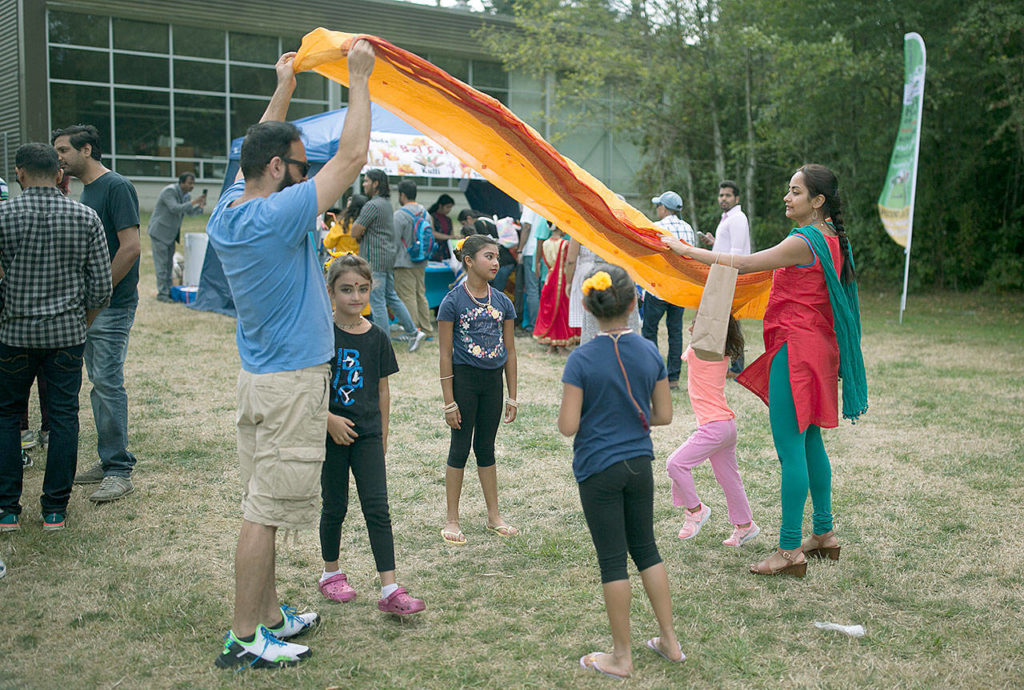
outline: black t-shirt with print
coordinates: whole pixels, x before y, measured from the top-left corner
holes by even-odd
[[[354,423],[354,430],[361,437],[380,435],[383,429],[379,409],[379,380],[400,371],[389,337],[377,326],[372,323],[370,329],[363,334],[352,334],[334,326],[335,345],[331,363],[331,396],[329,407],[331,413],[348,418]]]

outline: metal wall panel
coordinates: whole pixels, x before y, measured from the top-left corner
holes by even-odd
[[[0,62],[0,176],[6,180],[13,191],[18,188],[14,181],[14,152],[22,140],[19,111],[20,105],[20,62],[18,20],[18,0],[0,0],[0,56],[4,56]],[[4,135],[6,133],[7,155],[4,159]]]
[[[483,58],[491,56],[473,36],[482,28],[489,31],[513,30],[514,24],[510,18],[460,10],[446,9],[392,0],[292,0],[284,4],[279,0],[229,0],[213,3],[202,0],[62,0],[47,0],[47,6],[54,9],[73,10],[133,19],[217,28],[257,34],[300,36],[319,26],[333,30],[377,35],[405,49],[418,53],[440,50],[449,55]]]

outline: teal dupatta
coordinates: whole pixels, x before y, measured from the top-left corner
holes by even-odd
[[[835,269],[831,253],[822,233],[812,225],[792,230],[790,235],[798,234],[806,238],[822,267],[833,313],[834,327],[840,356],[839,375],[843,382],[842,388],[843,418],[850,419],[853,423],[868,410],[866,378],[860,342],[861,334],[858,289],[855,280],[843,286]],[[847,260],[854,266],[851,248]]]

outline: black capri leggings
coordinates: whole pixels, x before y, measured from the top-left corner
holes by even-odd
[[[578,484],[583,510],[597,553],[602,583],[628,579],[626,564],[627,549],[638,570],[642,571],[662,561],[655,542],[653,527],[653,502],[654,484],[650,457],[638,457],[619,462],[604,470],[587,478]]]
[[[387,491],[385,460],[382,439],[379,435],[358,438],[349,446],[338,445],[328,436],[326,443],[326,456],[321,475],[322,495],[322,510],[319,530],[323,560],[328,563],[339,559],[341,528],[347,514],[349,494],[349,470],[353,475],[366,525],[377,571],[386,572],[395,570],[394,546]]]
[[[495,465],[494,445],[503,410],[503,368],[485,369],[464,365],[454,365],[453,394],[461,416],[461,429],[451,429],[450,447],[447,465],[457,469],[465,469],[472,445],[478,467],[487,467]]]

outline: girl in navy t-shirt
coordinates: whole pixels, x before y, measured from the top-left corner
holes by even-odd
[[[394,546],[387,491],[385,465],[390,404],[388,377],[399,369],[388,335],[361,315],[367,304],[372,286],[372,275],[368,262],[355,254],[345,254],[332,260],[327,277],[328,292],[334,305],[334,354],[331,360],[331,384],[325,461],[322,467],[322,508],[320,536],[324,570],[319,580],[319,589],[326,598],[342,602],[350,601],[357,595],[339,564],[341,528],[347,513],[350,469],[354,477],[382,590],[377,606],[382,612],[404,615],[422,611],[426,605],[396,584]]]
[[[487,528],[501,537],[515,536],[520,532],[504,520],[498,508],[494,442],[503,411],[505,424],[516,418],[517,365],[514,339],[515,307],[503,292],[490,286],[499,266],[497,241],[486,235],[473,235],[461,241],[458,253],[467,277],[447,294],[438,309],[437,315],[440,355],[440,379],[444,403],[445,421],[451,429],[451,440],[445,476],[447,515],[441,537],[451,545],[466,545],[466,538],[460,528],[459,505],[465,467],[472,445],[487,509]],[[502,373],[508,385],[508,396],[502,405]]]
[[[559,432],[569,437],[575,434],[573,467],[587,524],[597,552],[607,613],[611,624],[613,643],[612,653],[595,652],[580,658],[581,668],[624,679],[633,672],[629,618],[631,591],[626,565],[627,549],[638,569],[658,622],[661,635],[647,641],[648,648],[670,661],[681,662],[685,659],[673,628],[671,601],[666,572],[655,542],[653,528],[653,449],[648,428],[671,423],[672,405],[665,366],[656,346],[632,331],[626,324],[635,306],[635,288],[627,273],[619,266],[603,266],[583,282],[583,307],[596,317],[600,330],[596,337],[570,354],[563,375],[564,390],[558,421]]]

